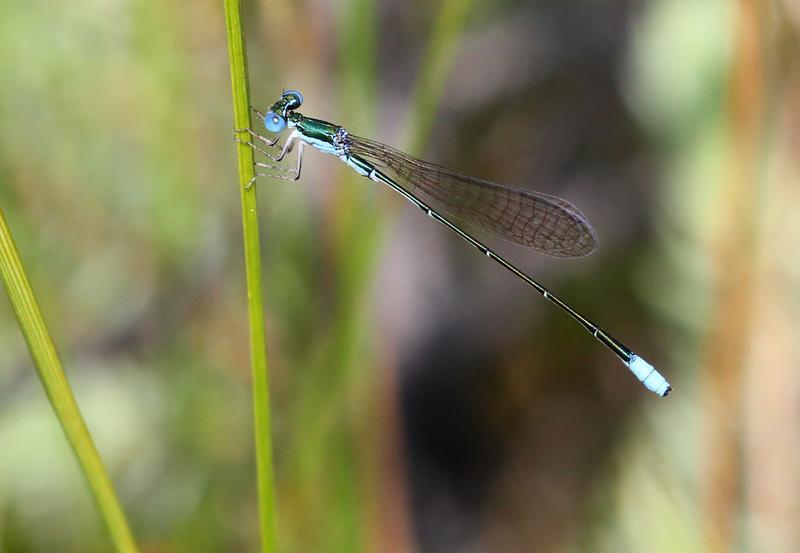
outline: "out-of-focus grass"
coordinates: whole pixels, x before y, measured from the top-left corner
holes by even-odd
[[[339,181],[331,217],[333,240],[333,277],[336,287],[328,335],[298,393],[299,398],[292,412],[293,425],[305,429],[289,446],[286,458],[287,479],[301,491],[293,497],[291,510],[303,511],[304,516],[291,519],[293,537],[286,547],[300,550],[357,551],[366,548],[365,537],[376,534],[380,516],[380,490],[374,489],[374,482],[379,481],[375,436],[379,435],[374,422],[361,419],[348,405],[377,405],[372,398],[378,374],[374,365],[376,337],[370,320],[375,314],[368,301],[378,255],[388,227],[378,203],[378,194],[382,193],[348,170],[337,168]],[[340,123],[369,137],[375,127],[375,114],[382,104],[377,94],[377,7],[373,0],[353,0],[337,10],[337,37],[339,57]],[[421,74],[410,109],[423,112],[410,118],[409,130],[420,145],[430,130],[442,87],[460,35],[463,31],[470,2],[466,1],[444,2],[439,16],[429,30],[431,39],[420,60]],[[309,95],[306,110],[312,109],[314,95]],[[369,443],[359,443],[365,436],[374,437]]]
[[[784,329],[798,328],[787,308],[798,296],[796,257],[785,264],[772,258],[793,234],[789,204],[796,195],[798,164],[786,157],[788,133],[796,132],[799,119],[786,116],[785,94],[797,93],[800,71],[796,36],[783,26],[770,27],[769,3],[691,3],[663,0],[651,2],[636,25],[630,86],[632,106],[665,155],[661,246],[640,276],[641,291],[673,330],[669,358],[676,372],[676,392],[657,420],[650,418],[633,433],[631,444],[613,461],[613,480],[595,514],[589,541],[597,551],[726,551],[744,549],[789,552],[798,544],[797,509],[788,506],[779,488],[797,480],[795,424],[783,422],[778,414],[797,409],[796,353],[791,354]],[[648,448],[642,444],[653,431],[659,436]],[[768,28],[775,34],[768,40],[762,33]],[[753,329],[769,327],[768,334]]]
[[[244,294],[217,277],[230,264],[223,237],[236,233],[226,220],[226,198],[235,196],[235,179],[222,167],[232,167],[227,87],[215,83],[226,83],[224,56],[206,57],[203,72],[188,62],[196,53],[180,23],[188,13],[181,7],[155,4],[58,6],[35,2],[25,5],[4,3],[0,9],[0,65],[3,71],[0,140],[0,199],[26,255],[32,282],[68,366],[72,367],[78,404],[92,403],[84,414],[126,506],[131,500],[131,524],[151,543],[153,534],[191,536],[184,528],[213,511],[216,525],[233,526],[219,515],[225,488],[206,484],[216,462],[180,466],[192,447],[196,458],[211,460],[210,432],[200,435],[188,430],[209,427],[201,418],[181,420],[168,408],[150,410],[154,394],[159,406],[183,404],[189,389],[203,389],[221,368],[239,364],[237,317],[232,308]],[[49,422],[26,427],[46,405],[31,401],[28,358],[4,299],[0,327],[0,434],[2,438],[0,501],[3,521],[0,548],[4,551],[108,551],[108,542],[94,506],[81,499],[87,494],[69,451],[57,444],[62,440]],[[221,46],[222,22],[207,5],[190,7],[192,43],[211,39]],[[194,551],[231,550],[244,531],[207,534]],[[208,342],[204,335],[216,324],[215,334],[226,336],[202,356],[185,354]],[[223,421],[240,399],[236,393],[219,407],[217,421]],[[176,375],[191,367],[194,379],[168,384],[157,376]],[[204,82],[205,97],[199,99],[185,84]],[[247,421],[234,416],[228,431],[232,438]],[[221,455],[228,463],[237,458],[237,444]],[[178,433],[168,431],[179,419],[184,426]],[[218,111],[197,108],[198,103],[221,107]],[[40,431],[28,434],[17,431],[22,427]],[[205,288],[202,301],[194,293]]]
[[[407,149],[413,155],[420,155],[430,134],[446,82],[450,72],[450,68],[470,11],[472,0],[445,0],[434,25],[426,48],[423,54],[421,65],[411,99],[406,133]]]
[[[584,539],[596,551],[714,551],[702,519],[703,511],[692,491],[699,483],[691,467],[702,461],[702,435],[698,426],[705,413],[697,402],[696,380],[703,369],[701,358],[701,336],[714,301],[706,251],[718,208],[719,188],[724,186],[725,168],[730,161],[726,146],[724,109],[725,80],[731,64],[732,15],[723,2],[689,3],[662,0],[650,3],[635,22],[626,84],[632,109],[666,157],[663,161],[664,183],[652,182],[653,189],[661,185],[661,246],[636,273],[640,294],[675,331],[665,356],[676,389],[670,400],[630,429],[627,446],[622,446],[607,467],[608,484],[598,495],[587,516]]]
[[[26,274],[2,210],[0,208],[0,275],[17,318],[21,332],[24,336],[46,394],[55,413],[80,464],[108,530],[115,548],[119,552],[136,553],[137,549],[126,518],[76,402]]]

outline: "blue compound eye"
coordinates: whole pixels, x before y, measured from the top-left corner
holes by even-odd
[[[283,91],[282,97],[288,99],[287,109],[293,110],[299,108],[302,104],[304,99],[302,94],[296,90],[291,89]]]
[[[274,133],[278,133],[286,128],[286,122],[284,118],[274,112],[270,111],[265,115],[264,120],[265,126],[267,130]]]

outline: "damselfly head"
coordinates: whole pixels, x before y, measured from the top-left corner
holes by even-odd
[[[287,101],[286,108],[288,110],[293,110],[297,109],[302,105],[303,101],[303,96],[300,92],[296,90],[291,89],[289,90],[284,90],[282,94],[282,99],[285,99]]]
[[[303,102],[303,96],[298,90],[284,90],[279,100],[273,104],[264,118],[264,122],[268,131],[275,133],[280,132],[286,128],[287,122],[290,112],[300,107]]]

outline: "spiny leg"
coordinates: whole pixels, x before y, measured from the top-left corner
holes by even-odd
[[[250,133],[251,137],[264,144],[270,147],[275,147],[280,137],[278,136],[271,140],[266,137],[259,134],[249,128],[244,128],[242,129],[234,129],[234,134],[245,132]]]
[[[298,148],[296,166],[295,176],[295,180],[299,180],[301,172],[303,149],[305,143],[301,141]]]
[[[265,119],[265,115],[261,113],[258,109],[252,106],[250,106],[251,110],[258,115],[258,116],[263,122]]]
[[[294,173],[290,176],[256,172],[252,179],[248,183],[245,188],[249,189],[254,184],[258,177],[264,177],[275,178],[290,181],[297,181],[300,177],[302,165],[303,147],[305,143],[301,142],[298,148],[296,167],[293,169],[270,165],[263,162],[255,162],[254,165],[258,167],[276,170],[286,173]]]
[[[304,143],[300,142],[298,149],[296,163],[294,169],[270,165],[262,162],[255,162],[255,166],[269,169],[276,170],[286,173],[292,173],[292,177],[288,178],[283,176],[273,175],[268,175],[278,178],[284,178],[288,180],[299,180],[301,171],[302,163],[303,149]]]
[[[272,165],[263,162],[257,161],[253,163],[255,166],[276,171],[287,174],[291,173],[293,176],[297,171],[296,167],[287,167]]]
[[[255,183],[258,178],[261,177],[277,178],[285,180],[293,180],[287,177],[278,175],[273,175],[265,173],[256,172],[245,187],[248,191]]]
[[[284,175],[277,175],[273,174],[256,172],[254,175],[245,187],[246,189],[250,189],[259,177],[264,177],[289,181],[293,182],[298,179],[293,177],[289,177]]]
[[[236,132],[248,132],[251,136],[270,147],[274,147],[277,143],[279,139],[278,135],[272,140],[268,139],[268,138],[257,133],[249,128],[244,128]]]
[[[237,138],[239,137],[234,137],[233,140],[240,143],[247,145],[268,158],[274,161],[277,161],[274,155],[271,154],[262,148],[261,148],[251,141],[244,140]]]
[[[273,160],[280,161],[284,158],[286,154],[292,150],[294,142],[298,136],[298,132],[295,130],[290,134],[285,143],[280,154]]]
[[[296,167],[284,167],[271,165],[263,162],[254,162],[254,166],[257,167],[272,170],[270,171],[275,171],[284,175],[289,175],[288,180],[297,180],[296,173],[297,175],[297,171]],[[276,178],[285,178],[278,174],[273,174],[271,173],[267,176],[273,176]]]

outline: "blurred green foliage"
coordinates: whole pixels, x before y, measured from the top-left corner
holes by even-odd
[[[542,2],[385,2],[381,1],[245,3],[253,102],[270,104],[284,86],[304,91],[303,112],[343,124],[354,133],[418,150],[420,156],[480,176],[560,194],[585,209],[600,236],[601,250],[591,258],[562,263],[501,243],[498,247],[655,363],[676,387],[665,402],[649,397],[612,358],[563,317],[384,190],[349,174],[337,161],[308,153],[299,183],[259,181],[281,551],[791,551],[798,535],[795,493],[800,467],[796,432],[798,319],[797,227],[789,213],[796,202],[798,109],[797,15],[788,4],[759,2],[759,20],[742,15],[742,4],[683,0]],[[99,2],[65,5],[34,1],[0,5],[0,199],[86,419],[143,551],[253,551],[258,541],[245,290],[225,36],[220,2]],[[5,296],[0,312],[0,551],[109,551],[104,530],[33,372]],[[754,215],[741,260],[755,271],[741,291],[743,332],[725,314],[730,227],[741,194]],[[706,485],[730,470],[734,493],[714,494]],[[717,362],[714,351],[746,344],[738,362]],[[755,143],[752,163],[736,151],[743,136]],[[738,121],[750,105],[759,125]],[[737,175],[753,175],[742,187],[733,186]],[[737,452],[713,447],[723,437]]]

